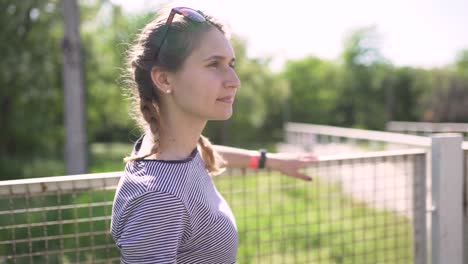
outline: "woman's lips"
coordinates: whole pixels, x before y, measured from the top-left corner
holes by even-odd
[[[218,98],[217,101],[219,101],[227,103],[233,103],[234,99],[234,97],[232,96],[225,96],[227,97]]]

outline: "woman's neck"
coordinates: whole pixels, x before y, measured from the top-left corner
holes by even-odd
[[[147,157],[149,159],[172,160],[180,160],[189,157],[196,146],[202,132],[206,124],[206,121],[185,120],[167,119],[161,118],[164,120],[169,120],[169,122],[162,121],[159,131],[159,145],[158,152]],[[152,134],[148,131],[145,136],[140,150],[142,154],[150,152],[154,144],[154,139]]]

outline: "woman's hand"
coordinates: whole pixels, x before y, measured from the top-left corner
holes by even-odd
[[[311,177],[300,172],[300,170],[308,166],[317,161],[317,157],[311,153],[293,153],[279,152],[277,153],[267,153],[267,157],[265,167],[271,169],[276,170],[286,175],[307,181],[312,181]],[[215,150],[227,161],[227,167],[232,168],[249,168],[252,156],[258,156],[259,155],[258,151],[249,150],[219,145],[214,145]]]
[[[305,174],[300,172],[301,169],[306,167],[317,161],[317,157],[311,153],[267,153],[266,167],[269,168],[280,171],[282,173],[289,176],[307,181],[311,181],[312,179],[311,177]]]

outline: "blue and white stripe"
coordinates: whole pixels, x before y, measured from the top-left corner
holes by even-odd
[[[210,176],[198,151],[195,149],[187,159],[177,161],[147,160],[135,161],[127,163],[124,174],[120,180],[115,196],[112,213],[111,234],[121,252],[121,263],[235,263],[238,244],[238,237],[236,225],[231,209],[216,189]],[[135,145],[135,152],[141,147],[142,137]]]

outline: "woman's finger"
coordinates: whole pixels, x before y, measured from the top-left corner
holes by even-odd
[[[290,176],[292,176],[296,178],[297,178],[307,181],[312,181],[312,178],[310,176],[300,173],[295,173]]]
[[[304,159],[316,161],[317,160],[317,156],[313,154],[308,154],[304,156]]]

